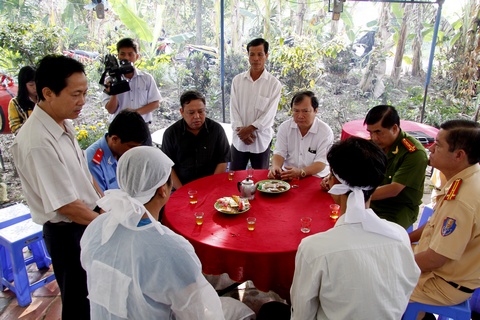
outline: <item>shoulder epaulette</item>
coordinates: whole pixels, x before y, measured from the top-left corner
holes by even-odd
[[[457,179],[453,182],[451,187],[449,188],[448,192],[445,196],[445,200],[454,200],[458,192],[460,186],[462,182],[462,179],[458,178],[460,179]]]
[[[417,149],[417,148],[409,139],[405,138],[403,138],[402,141],[402,143],[410,153],[416,151]]]
[[[92,159],[92,162],[98,165],[100,165],[102,159],[104,154],[104,151],[100,148],[98,148],[95,153]]]

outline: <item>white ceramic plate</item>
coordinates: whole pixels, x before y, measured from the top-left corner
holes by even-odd
[[[290,184],[288,182],[280,180],[263,180],[258,182],[257,186],[257,190],[261,192],[273,194],[286,192],[287,191],[291,188]],[[268,187],[270,185],[274,185],[278,187]]]

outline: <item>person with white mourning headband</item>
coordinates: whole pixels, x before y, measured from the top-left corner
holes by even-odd
[[[421,272],[415,262],[408,235],[401,226],[380,218],[368,207],[371,195],[382,181],[387,161],[384,152],[372,142],[360,138],[352,137],[334,144],[326,156],[331,168],[330,194],[341,207],[341,215],[332,229],[303,239],[297,251],[293,283],[291,289],[292,311],[291,319],[387,319],[397,320],[401,318]],[[351,165],[351,159],[355,159],[356,166]]]
[[[91,309],[91,319],[184,319],[193,320],[208,319],[221,320],[225,319],[220,299],[213,288],[206,280],[201,271],[201,264],[190,243],[157,221],[161,209],[169,199],[172,187],[171,171],[174,164],[159,148],[140,146],[126,151],[119,160],[117,170],[117,179],[120,189],[107,190],[104,197],[96,203],[106,211],[88,226],[81,241],[81,262],[87,273],[87,279]]]

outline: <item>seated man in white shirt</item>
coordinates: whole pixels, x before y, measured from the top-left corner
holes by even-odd
[[[317,117],[319,103],[313,92],[309,91],[303,91],[295,94],[291,102],[291,106],[293,118],[284,122],[279,126],[275,145],[274,154],[272,158],[272,165],[268,177],[274,179],[290,180],[294,178],[303,178],[310,175],[321,177],[327,176],[329,172],[326,158],[326,154],[334,139],[332,130],[328,125]]]
[[[379,218],[368,206],[372,194],[383,179],[387,161],[384,152],[371,141],[353,137],[334,144],[328,153],[327,158],[331,168],[330,191],[334,199],[341,207],[341,215],[332,229],[303,239],[297,251],[293,283],[291,289],[292,311],[292,319],[368,319],[397,320],[401,318],[421,272],[415,262],[408,235],[403,227]],[[351,159],[355,159],[356,165],[352,166]]]

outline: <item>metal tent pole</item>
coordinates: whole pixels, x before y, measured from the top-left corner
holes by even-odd
[[[429,60],[428,69],[426,77],[424,96],[422,109],[421,111],[420,122],[423,123],[426,103],[428,91],[428,87],[429,87],[432,69],[433,65],[434,55],[439,27],[441,18],[442,6],[444,2],[444,0],[438,0],[438,7],[436,19],[434,28],[434,32],[432,40],[430,55]]]

